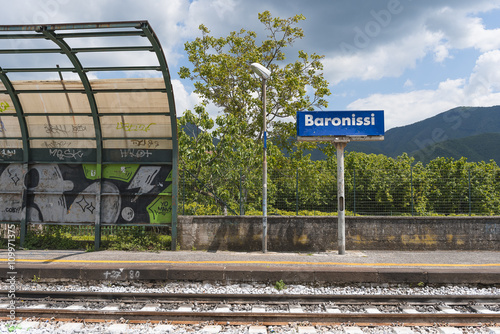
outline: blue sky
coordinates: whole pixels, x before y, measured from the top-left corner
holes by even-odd
[[[325,77],[330,83],[329,110],[385,109],[386,129],[413,123],[458,106],[488,106],[500,104],[500,0],[307,0],[194,0],[88,0],[84,1],[58,0],[17,0],[3,5],[1,24],[24,24],[148,20],[159,37],[166,55],[173,82],[178,116],[200,101],[192,91],[192,82],[178,79],[179,66],[188,65],[183,44],[199,36],[198,26],[203,23],[217,36],[225,36],[230,32],[243,28],[256,31],[259,36],[265,36],[265,32],[257,17],[258,13],[269,10],[273,16],[284,18],[301,13],[307,18],[299,24],[305,31],[305,38],[295,45],[295,51],[300,49],[324,55]],[[9,58],[0,57],[0,67],[11,66]],[[214,116],[218,111],[214,106],[209,110]]]

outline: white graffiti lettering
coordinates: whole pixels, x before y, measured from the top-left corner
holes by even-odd
[[[81,151],[72,149],[68,149],[64,150],[60,149],[50,149],[49,151],[50,155],[56,157],[60,160],[70,159],[74,159],[77,160],[83,156],[83,154]]]
[[[109,271],[104,272],[104,275],[105,279],[115,279],[115,280],[120,278],[123,272],[123,269],[118,269],[120,270],[112,270],[111,272]]]
[[[0,156],[4,158],[5,157],[11,157],[15,155],[16,154],[16,150],[12,149],[4,149],[0,150]]]
[[[121,155],[122,158],[126,158],[128,157],[133,158],[137,158],[148,157],[152,155],[152,154],[153,153],[148,150],[144,150],[126,149],[120,149]]]

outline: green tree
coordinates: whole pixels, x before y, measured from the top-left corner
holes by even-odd
[[[469,163],[471,202],[471,214],[490,215],[496,215],[500,214],[500,167],[492,160],[488,163],[483,162],[475,163]]]
[[[286,63],[286,48],[291,46],[298,40],[304,37],[303,30],[295,25],[306,18],[302,15],[297,15],[287,19],[273,18],[267,10],[257,16],[268,32],[268,36],[258,45],[256,32],[243,30],[232,32],[226,37],[212,37],[208,28],[203,25],[199,27],[202,35],[191,42],[187,42],[184,47],[194,68],[182,67],[179,72],[180,78],[194,80],[194,91],[202,98],[203,104],[214,103],[223,115],[232,115],[240,121],[241,126],[239,135],[248,137],[258,141],[262,140],[262,98],[255,93],[262,94],[261,79],[252,74],[250,63],[259,62],[271,71],[271,77],[267,81],[267,116],[270,136],[284,146],[295,134],[295,124],[289,121],[300,110],[313,110],[313,105],[326,107],[327,103],[324,97],[330,94],[328,83],[323,77],[321,60],[325,57],[314,53],[310,55],[303,51],[299,51],[295,61]]]
[[[267,10],[257,16],[269,35],[260,42],[256,32],[244,30],[232,32],[226,37],[213,37],[205,25],[200,25],[201,36],[190,42],[185,43],[185,49],[193,68],[182,67],[179,72],[180,78],[194,80],[194,91],[202,98],[202,103],[193,111],[187,111],[180,121],[181,125],[193,124],[208,132],[197,138],[191,138],[181,129],[179,135],[180,158],[181,168],[187,169],[192,176],[207,184],[217,185],[217,191],[207,192],[205,187],[197,192],[222,198],[227,202],[236,203],[240,193],[237,188],[240,183],[241,175],[244,175],[244,200],[257,195],[260,186],[256,173],[260,172],[261,159],[263,150],[262,83],[261,79],[252,74],[250,63],[259,62],[271,71],[271,77],[267,81],[267,108],[268,136],[271,140],[268,145],[268,155],[281,154],[281,149],[290,149],[297,143],[289,139],[295,137],[295,123],[290,121],[298,110],[314,110],[313,106],[326,107],[327,103],[324,97],[330,94],[328,83],[323,76],[322,56],[299,51],[294,61],[287,62],[287,49],[304,36],[302,28],[297,26],[299,22],[305,19],[303,15],[297,15],[287,19],[273,18]],[[219,107],[220,112],[215,122],[210,120],[205,108],[209,103]],[[303,148],[309,144],[301,144]]]
[[[459,214],[468,213],[469,209],[468,163],[466,158],[457,159],[440,157],[429,162],[426,167],[429,185],[427,195],[429,212],[444,214]]]
[[[185,178],[190,183],[181,185],[182,189],[191,201],[205,206],[216,205],[222,209],[237,212],[240,201],[247,202],[249,197],[252,202],[256,202],[255,197],[260,195],[257,186],[257,180],[261,180],[261,174],[259,174],[260,158],[262,151],[260,147],[256,147],[250,138],[234,135],[238,129],[235,117],[231,115],[217,117],[215,123],[203,106],[198,106],[192,111],[188,110],[179,121],[182,129],[179,133],[180,166]],[[246,185],[245,191],[239,192],[240,181]],[[197,131],[189,134],[189,130],[193,125],[197,125]],[[244,198],[239,198],[240,192]]]

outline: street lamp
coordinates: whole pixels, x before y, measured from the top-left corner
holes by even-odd
[[[263,253],[267,253],[267,156],[266,152],[267,148],[267,130],[266,117],[267,119],[266,110],[266,83],[269,78],[271,73],[269,69],[258,63],[252,63],[251,66],[252,70],[260,77],[261,77],[263,82],[262,86],[263,96],[262,94],[263,110],[263,175],[263,228],[262,245],[262,249]]]

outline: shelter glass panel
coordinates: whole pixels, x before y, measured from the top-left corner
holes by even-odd
[[[125,114],[130,113],[161,113],[168,114],[169,110],[168,101],[166,93],[160,92],[150,92],[137,90],[133,92],[129,92],[125,94],[121,93],[100,93],[96,94],[96,103],[100,113],[121,113]]]
[[[101,116],[100,118],[102,134],[104,138],[122,138],[126,137],[133,138],[152,138],[171,137],[172,135],[170,116],[156,115],[149,115],[148,114],[137,116],[133,115]]]
[[[4,114],[0,115],[0,138],[2,137],[6,137],[10,138],[15,137],[22,137],[21,128],[20,129],[19,119],[15,116],[2,115]]]
[[[130,89],[134,90],[139,91],[146,89],[165,89],[165,84],[163,78],[129,78],[127,79],[112,79],[94,80],[90,82],[93,90],[97,91],[101,90],[116,89]]]
[[[92,117],[88,116],[73,115],[63,116],[58,115],[56,116],[26,116],[26,120],[30,136],[33,137],[62,138],[72,138],[70,137],[88,138],[95,137],[95,131]]]
[[[108,149],[118,149],[122,148],[133,149],[165,149],[172,150],[173,145],[171,140],[166,140],[151,138],[139,138],[137,139],[127,139],[105,140],[103,143],[103,148]]]
[[[0,149],[5,148],[23,149],[23,144],[22,140],[10,139],[1,139],[0,137]]]
[[[46,139],[34,139],[30,140],[30,147],[33,148],[56,149],[80,148],[91,149],[96,149],[96,140],[76,140],[74,139],[56,138],[55,139],[49,138]]]
[[[24,94],[20,94],[19,97],[22,106],[25,113],[50,113],[48,112],[56,113],[60,112],[75,113],[90,113],[91,111],[87,97],[81,93],[65,93],[59,92],[57,93],[44,93]]]
[[[81,81],[71,80],[42,80],[21,80],[17,81],[13,81],[12,83],[14,87],[17,91],[34,90],[51,90],[55,91],[68,90],[83,90],[84,87]]]
[[[13,103],[10,97],[11,96],[4,94],[6,95],[2,96],[0,94],[0,115],[5,114],[10,114],[15,113],[15,109],[13,105]],[[2,89],[1,86],[0,89]]]

